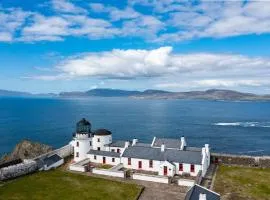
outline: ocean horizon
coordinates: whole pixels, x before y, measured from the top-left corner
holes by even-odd
[[[205,143],[211,144],[212,152],[219,152],[236,154],[257,155],[270,155],[270,149],[269,143],[270,139],[270,102],[215,101],[199,100],[142,100],[127,98],[103,98],[99,97],[83,98],[49,98],[5,97],[0,99],[0,155],[10,152],[19,141],[26,139],[50,145],[54,148],[60,147],[72,140],[72,134],[75,130],[75,124],[82,118],[86,118],[91,122],[93,130],[100,128],[105,128],[109,130],[113,133],[113,140],[127,140],[135,138],[142,142],[151,142],[154,137],[178,138],[185,136],[189,147],[190,146],[202,147]]]

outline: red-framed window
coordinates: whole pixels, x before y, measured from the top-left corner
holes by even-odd
[[[115,162],[115,158],[112,158],[112,162]]]
[[[96,160],[96,155],[94,155],[94,159]]]
[[[120,149],[117,149],[117,153],[120,153]]]
[[[183,164],[181,163],[179,163],[179,171],[183,171]]]
[[[76,152],[76,157],[79,157],[79,152]]]
[[[128,165],[131,165],[131,158],[128,158]]]
[[[193,172],[195,171],[195,168],[194,164],[191,164],[190,167],[190,171]]]
[[[149,168],[153,168],[153,160],[149,160]]]
[[[76,146],[79,147],[79,142],[76,142]]]

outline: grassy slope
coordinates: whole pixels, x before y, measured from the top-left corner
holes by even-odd
[[[220,166],[216,178],[214,190],[223,195],[231,193],[231,199],[243,199],[264,200],[270,200],[270,169],[264,169],[254,168],[242,167]]]
[[[33,199],[38,200],[57,200],[61,199],[70,200],[78,199],[82,200],[86,199],[91,200],[105,199],[116,200],[134,199],[140,191],[141,187],[133,184],[127,184],[119,182],[98,178],[86,176],[78,174],[74,174],[58,170],[53,171],[36,173],[32,175],[26,176],[6,183],[2,186],[0,186],[0,199],[11,200],[29,200]]]

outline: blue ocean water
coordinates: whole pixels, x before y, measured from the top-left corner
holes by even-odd
[[[8,152],[22,139],[28,139],[48,144],[56,148],[66,144],[71,140],[75,127],[75,123],[79,120],[84,117],[91,121],[93,129],[102,128],[106,128],[112,131],[113,135],[113,139],[127,139],[138,138],[143,142],[151,142],[153,136],[164,137],[179,138],[183,135],[186,136],[188,144],[192,146],[201,146],[206,143],[209,143],[213,151],[242,154],[270,155],[270,102],[238,102],[216,101],[182,100],[140,100],[125,98],[99,98],[77,99],[45,98],[0,98],[0,154]]]

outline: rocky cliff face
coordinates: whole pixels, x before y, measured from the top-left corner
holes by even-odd
[[[0,161],[0,162],[13,160],[16,159],[27,159],[36,157],[47,152],[52,151],[52,147],[47,145],[36,142],[34,142],[27,140],[23,140],[15,146],[14,150],[9,154],[4,156]]]

